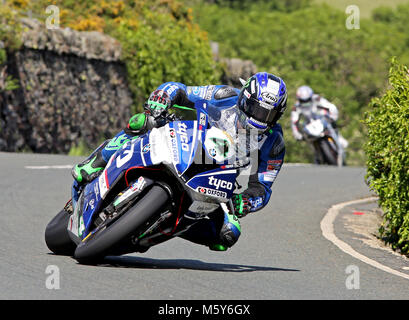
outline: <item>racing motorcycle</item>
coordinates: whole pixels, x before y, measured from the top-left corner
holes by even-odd
[[[340,141],[339,136],[333,127],[324,116],[314,115],[310,119],[305,121],[303,125],[303,133],[304,139],[312,145],[315,152],[315,156],[317,164],[324,164],[340,166],[345,165],[345,153],[343,145]]]
[[[94,263],[108,255],[119,255],[137,252],[144,252],[153,246],[175,237],[180,236],[194,224],[221,207],[225,213],[234,212],[231,200],[237,177],[241,170],[248,168],[249,159],[245,157],[238,159],[237,140],[231,132],[232,124],[221,118],[219,109],[202,100],[195,104],[196,120],[181,120],[173,114],[167,118],[167,124],[159,128],[155,128],[143,135],[126,143],[113,155],[100,175],[82,188],[77,201],[70,200],[65,206],[46,226],[45,238],[48,248],[56,254],[71,255],[78,261],[85,264]]]

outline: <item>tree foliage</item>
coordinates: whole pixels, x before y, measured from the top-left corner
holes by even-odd
[[[390,71],[389,80],[390,88],[382,97],[373,99],[365,118],[365,123],[368,128],[368,140],[365,146],[365,150],[367,154],[367,176],[370,186],[379,195],[379,203],[385,212],[384,219],[384,224],[381,229],[381,233],[387,241],[391,243],[394,249],[399,249],[405,253],[409,253],[409,77],[408,68],[393,59]]]
[[[324,5],[304,5],[295,10],[288,11],[270,10],[268,4],[261,2],[253,5],[247,10],[215,5],[201,4],[194,7],[195,18],[201,28],[207,31],[211,40],[219,42],[222,56],[249,59],[255,62],[259,70],[272,72],[281,76],[286,83],[289,90],[289,106],[294,102],[296,87],[305,84],[310,85],[314,90],[336,104],[340,111],[339,125],[341,132],[350,143],[347,156],[347,164],[364,165],[365,155],[361,147],[365,141],[365,128],[361,122],[362,117],[368,104],[372,98],[382,93],[387,82],[388,68],[388,61],[393,54],[402,57],[407,56],[409,42],[405,31],[379,20],[366,19],[361,21],[359,30],[348,30],[345,25],[347,15],[343,11]],[[282,120],[287,147],[287,161],[306,162],[313,161],[312,152],[306,144],[297,142],[293,139],[290,128],[289,111],[287,111]],[[409,57],[402,59],[409,62]]]

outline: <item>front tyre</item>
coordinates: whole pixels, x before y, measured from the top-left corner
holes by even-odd
[[[326,138],[327,139],[322,139],[320,142],[320,146],[325,163],[336,166],[338,163],[338,152],[334,143],[332,143]]]
[[[169,201],[169,194],[161,187],[157,185],[154,185],[151,190],[132,207],[114,222],[105,229],[99,232],[88,240],[81,242],[75,250],[74,257],[78,262],[85,264],[91,264],[95,263],[110,253],[110,249],[114,248],[119,243],[127,239],[141,227]]]
[[[63,209],[49,222],[46,228],[45,233],[45,241],[48,248],[54,253],[58,255],[64,255],[73,256],[76,246],[69,236],[67,228],[70,216],[70,213],[64,209]]]

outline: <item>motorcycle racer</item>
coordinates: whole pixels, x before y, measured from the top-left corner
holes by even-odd
[[[298,123],[302,114],[305,118],[309,120],[315,115],[321,115],[326,117],[330,122],[335,130],[336,126],[336,122],[338,119],[339,112],[336,106],[323,97],[317,94],[308,86],[302,86],[297,89],[296,94],[296,101],[291,112],[291,126],[294,138],[298,141],[303,140],[303,136],[298,127]]]
[[[304,137],[299,128],[299,123],[302,116],[308,122],[317,117],[325,117],[334,130],[335,135],[336,135],[342,149],[344,150],[348,147],[348,142],[340,133],[337,128],[337,122],[339,115],[338,108],[332,103],[323,97],[317,94],[308,86],[305,85],[298,88],[296,92],[296,101],[291,112],[291,127],[294,138],[298,141],[304,140]],[[315,158],[315,163],[320,163],[318,155],[316,151]]]
[[[231,111],[237,112],[236,126],[247,131],[257,132],[258,148],[257,168],[253,168],[252,173],[249,177],[247,189],[241,193],[233,196],[234,213],[216,212],[209,214],[209,219],[203,219],[190,228],[182,237],[193,242],[206,245],[212,250],[223,251],[232,246],[238,239],[241,233],[241,229],[237,217],[242,218],[251,212],[258,211],[267,205],[271,196],[271,188],[283,164],[285,149],[282,128],[277,122],[281,117],[286,108],[287,98],[287,90],[284,81],[280,78],[268,73],[262,72],[254,75],[244,82],[241,90],[225,85],[190,86],[177,82],[168,82],[161,85],[152,92],[144,107],[145,112],[132,116],[126,127],[112,139],[104,142],[83,162],[73,167],[72,174],[75,180],[73,187],[73,201],[76,201],[78,188],[81,184],[88,183],[100,174],[113,154],[129,140],[137,138],[153,128],[165,125],[166,121],[161,115],[169,108],[176,105],[194,108],[195,101],[206,100],[212,105],[220,108],[221,114],[226,114]]]

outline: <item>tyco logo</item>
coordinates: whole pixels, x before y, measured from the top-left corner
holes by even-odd
[[[189,151],[189,144],[187,133],[187,126],[185,123],[181,122],[178,123],[178,128],[177,132],[180,136],[180,138],[182,150],[187,151]]]
[[[233,189],[233,185],[232,183],[221,179],[217,179],[212,176],[210,177],[209,178],[209,184],[217,188],[215,189],[219,189],[220,187],[226,189],[231,190]]]

